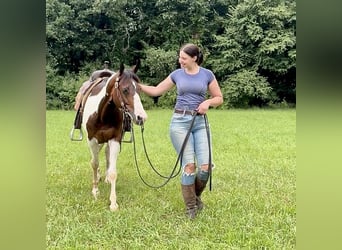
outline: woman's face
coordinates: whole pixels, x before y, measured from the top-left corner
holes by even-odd
[[[189,55],[182,51],[180,51],[179,56],[179,63],[182,69],[183,68],[192,68],[196,62],[195,62],[197,58],[196,56],[194,57],[189,56]]]

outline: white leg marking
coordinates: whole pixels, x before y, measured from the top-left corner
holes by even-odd
[[[120,143],[114,140],[110,140],[109,142],[108,140],[109,154],[109,161],[108,166],[109,166],[107,170],[106,179],[111,185],[110,200],[110,209],[111,211],[115,211],[118,209],[118,205],[116,201],[116,185],[117,173],[116,164],[119,152],[120,152]]]
[[[92,140],[88,141],[88,143],[90,150],[92,158],[91,159],[91,166],[93,170],[93,178],[92,189],[92,193],[95,199],[96,200],[99,193],[98,184],[100,179],[99,164],[99,153],[102,147],[103,146],[98,144],[96,139],[94,137]]]

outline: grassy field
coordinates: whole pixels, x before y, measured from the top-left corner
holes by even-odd
[[[164,188],[153,189],[146,186],[139,178],[134,161],[133,144],[124,143],[118,160],[117,200],[120,208],[118,212],[110,212],[108,208],[109,185],[102,182],[100,186],[100,198],[95,202],[91,194],[92,171],[89,162],[90,156],[85,139],[81,142],[70,141],[69,136],[75,113],[71,111],[46,111],[46,172],[47,234],[46,239],[47,249],[280,249],[295,249],[296,241],[296,110],[211,110],[208,115],[213,135],[213,156],[216,167],[213,173],[212,192],[206,189],[202,196],[206,207],[192,222],[185,217],[180,187],[180,177],[173,178]],[[172,110],[152,110],[148,111],[149,119],[145,126],[144,135],[147,148],[151,160],[158,170],[167,175],[172,171],[177,156],[171,144],[168,129]],[[134,126],[138,161],[145,179],[153,185],[158,185],[165,181],[151,171],[144,155],[140,127]],[[100,169],[104,172],[104,158]]]

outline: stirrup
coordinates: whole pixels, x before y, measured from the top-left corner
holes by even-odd
[[[128,132],[129,131],[124,131],[121,142],[128,143],[132,143],[133,141],[133,132],[131,127],[131,130]],[[131,133],[130,134],[130,138],[127,140],[126,141],[125,136],[126,132]]]
[[[78,129],[75,129],[75,127],[73,127],[70,132],[70,137],[71,141],[82,141],[83,139],[83,133],[82,128]],[[76,130],[79,130],[79,135],[78,139],[77,136],[75,139],[75,134],[74,136]]]
[[[123,126],[122,137],[121,142],[128,143],[132,143],[133,141],[133,128],[132,119],[131,115],[127,112],[125,111],[123,114]],[[127,140],[126,141],[125,136],[126,132],[130,133],[130,138]]]

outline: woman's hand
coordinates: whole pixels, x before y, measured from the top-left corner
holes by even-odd
[[[209,100],[206,100],[204,101],[200,104],[196,110],[199,114],[203,115],[206,114],[207,110],[208,111],[210,104]]]

